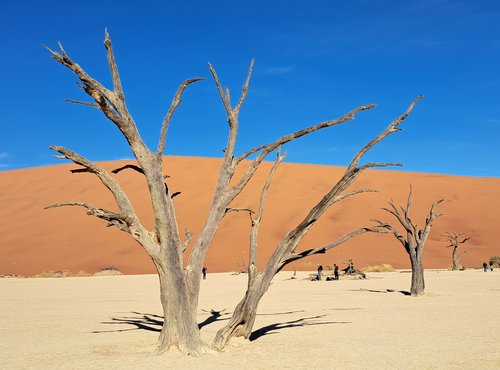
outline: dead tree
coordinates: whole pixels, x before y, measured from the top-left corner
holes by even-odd
[[[346,192],[366,168],[393,166],[398,164],[378,163],[369,162],[360,166],[360,160],[370,149],[389,135],[401,130],[397,127],[405,120],[422,96],[418,96],[411,104],[405,113],[396,119],[385,129],[355,154],[343,175],[316,204],[296,227],[288,232],[278,244],[263,270],[259,271],[256,264],[257,256],[259,227],[263,216],[267,193],[276,169],[284,158],[278,151],[278,156],[262,189],[259,207],[256,212],[249,211],[251,222],[249,263],[248,272],[248,285],[244,298],[239,302],[226,326],[219,330],[213,343],[213,347],[219,350],[223,348],[232,337],[240,337],[249,338],[253,327],[259,302],[269,287],[274,276],[289,263],[312,255],[325,252],[356,236],[375,230],[367,227],[358,229],[344,235],[338,239],[320,247],[308,249],[299,252],[298,247],[303,238],[325,212],[334,204],[344,199],[361,193],[373,191],[368,189],[362,189]]]
[[[465,243],[471,238],[468,236],[464,236],[462,232],[458,234],[450,232],[446,232],[444,235],[450,244],[445,247],[452,248],[452,271],[458,271],[461,269],[460,260],[463,255],[475,249],[475,247],[471,247],[464,249],[459,253],[460,245]]]
[[[231,212],[230,204],[247,185],[260,165],[269,154],[286,143],[322,129],[340,124],[354,119],[357,113],[374,108],[374,104],[359,106],[339,118],[322,122],[284,136],[271,143],[258,146],[239,155],[235,153],[239,122],[239,113],[246,98],[253,65],[252,61],[240,96],[234,106],[231,101],[229,89],[223,88],[213,67],[209,63],[209,68],[227,115],[229,129],[226,147],[217,178],[210,208],[201,231],[195,236],[187,229],[184,238],[179,231],[174,204],[163,173],[162,165],[167,133],[172,116],[181,103],[181,97],[185,89],[202,78],[189,79],[181,83],[161,124],[157,149],[151,149],[145,144],[127,107],[110,37],[106,31],[104,41],[113,87],[109,89],[93,78],[67,54],[61,45],[59,51],[50,51],[53,59],[73,72],[80,81],[79,87],[91,98],[90,102],[70,100],[71,102],[97,108],[118,128],[130,146],[138,164],[127,167],[135,170],[146,179],[154,217],[154,226],[150,231],[141,223],[131,203],[116,178],[107,170],[72,151],[60,146],[51,146],[51,149],[61,154],[61,158],[67,159],[83,167],[78,173],[93,173],[114,196],[119,211],[108,210],[84,202],[72,201],[58,203],[48,207],[77,206],[86,209],[87,214],[104,220],[121,231],[128,233],[141,245],[151,258],[157,270],[160,283],[160,295],[164,318],[164,322],[158,343],[159,350],[164,351],[175,345],[185,354],[198,354],[210,351],[210,347],[201,340],[196,318],[202,271],[206,254],[222,219]],[[365,168],[378,166],[369,163],[358,168],[358,160],[373,144],[358,153],[342,179],[309,214],[299,226],[289,233],[270,262],[272,266],[263,278],[267,282],[275,270],[300,257],[301,253],[295,253],[295,247],[316,220],[331,204],[361,191],[341,194]],[[233,179],[237,167],[252,155],[254,159],[248,161],[241,177]],[[191,241],[193,245],[184,265],[183,258]],[[335,243],[331,243],[318,249],[331,249]],[[317,250],[301,252],[305,255],[315,254]],[[398,130],[395,125],[390,131],[394,132]]]
[[[363,271],[355,269],[353,264],[353,260],[351,259],[347,260],[349,261],[343,261],[343,263],[347,264],[347,267],[345,269],[341,270],[346,275],[359,275],[363,278],[366,278],[366,274]]]
[[[390,208],[383,208],[383,210],[393,215],[402,226],[406,234],[406,238],[395,228],[389,224],[375,219],[375,221],[381,229],[377,232],[391,233],[402,244],[409,256],[412,270],[411,291],[411,296],[419,296],[424,294],[425,284],[424,279],[423,256],[423,251],[433,223],[435,219],[443,215],[445,212],[437,210],[437,206],[445,200],[442,199],[434,202],[431,207],[423,228],[420,230],[410,217],[410,212],[412,204],[412,188],[410,184],[410,189],[407,201],[406,208],[402,207],[398,208],[392,201],[389,202]]]

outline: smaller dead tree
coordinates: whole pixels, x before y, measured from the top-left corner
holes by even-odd
[[[475,249],[475,247],[471,247],[464,249],[460,252],[459,251],[461,245],[467,242],[470,238],[470,236],[465,236],[462,232],[457,234],[450,232],[446,232],[444,235],[449,243],[446,247],[448,248],[452,248],[452,271],[458,271],[461,269],[460,260],[463,255]]]
[[[427,217],[423,228],[419,229],[416,223],[414,223],[410,217],[410,212],[413,200],[412,197],[412,188],[410,184],[410,188],[406,208],[402,206],[399,208],[391,201],[389,202],[390,208],[383,208],[383,210],[394,216],[403,227],[406,233],[406,238],[395,228],[389,224],[379,220],[375,220],[382,230],[380,232],[393,234],[396,239],[402,244],[409,256],[412,270],[411,291],[411,296],[419,296],[424,294],[425,284],[424,279],[423,256],[424,247],[430,232],[433,223],[435,219],[443,215],[445,211],[438,211],[437,207],[444,199],[439,200],[433,203]]]

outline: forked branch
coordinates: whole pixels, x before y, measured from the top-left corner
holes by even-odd
[[[67,201],[53,204],[49,206],[45,207],[45,209],[49,209],[67,206],[77,206],[85,208],[87,210],[87,214],[107,221],[122,231],[129,233],[131,232],[128,226],[131,220],[127,220],[127,217],[122,214],[110,211],[100,208],[94,206],[84,202],[75,202]]]
[[[51,149],[61,154],[66,158],[77,164],[82,166],[90,172],[95,174],[106,188],[108,188],[113,195],[117,204],[121,211],[122,219],[128,223],[128,225],[132,224],[140,225],[133,208],[129,200],[116,179],[115,179],[103,168],[95,164],[87,159],[72,151],[63,147],[57,146],[50,146]]]
[[[165,116],[163,121],[160,134],[160,138],[157,151],[157,156],[162,156],[164,152],[166,143],[166,136],[170,121],[173,115],[178,107],[182,102],[181,97],[184,91],[190,84],[203,80],[203,78],[193,78],[185,81],[180,85],[174,97],[170,107]]]

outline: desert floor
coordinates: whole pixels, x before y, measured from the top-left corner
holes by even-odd
[[[178,369],[288,369],[324,368],[363,369],[487,369],[500,368],[500,270],[485,273],[476,269],[463,272],[426,271],[426,296],[415,298],[400,293],[409,289],[410,273],[370,273],[367,280],[343,280],[336,282],[314,282],[306,280],[308,273],[298,271],[296,279],[290,279],[292,272],[281,272],[260,304],[253,341],[234,340],[225,351],[196,358],[183,356],[176,349],[161,355],[154,354],[155,344],[158,335],[161,310],[156,276],[148,275],[47,279],[0,279],[0,363],[3,369],[153,369],[161,368]],[[224,315],[211,323],[209,310],[232,310],[244,291],[247,276],[243,274],[213,273],[203,283],[199,309],[199,322],[204,324],[201,330],[202,337],[209,342],[228,317]]]

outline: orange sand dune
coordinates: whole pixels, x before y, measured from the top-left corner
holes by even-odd
[[[103,208],[116,209],[113,199],[93,174],[70,174],[73,164],[0,172],[0,274],[32,275],[48,269],[93,272],[111,265],[128,274],[147,273],[154,272],[154,267],[145,252],[126,234],[112,227],[106,227],[105,222],[86,215],[83,209],[72,207],[44,210],[46,206],[63,200],[84,201]],[[376,188],[380,193],[366,193],[347,199],[331,208],[311,231],[300,248],[316,247],[358,227],[371,225],[370,219],[381,219],[394,223],[390,215],[380,210],[391,198],[398,204],[405,202],[410,181],[414,190],[413,215],[418,224],[422,224],[432,202],[443,197],[446,215],[437,220],[429,238],[424,255],[425,268],[447,268],[451,263],[451,252],[443,236],[444,231],[463,232],[472,237],[469,244],[479,247],[463,257],[461,262],[468,267],[476,267],[493,255],[500,255],[500,179],[464,177],[391,171],[373,170],[363,174],[353,188]],[[261,266],[284,234],[299,222],[309,209],[341,175],[343,169],[338,167],[284,163],[279,169],[269,192],[267,207],[261,228],[258,260]],[[197,236],[208,210],[220,159],[188,157],[166,157],[165,169],[171,191],[182,191],[175,201],[180,230],[188,228]],[[409,268],[409,261],[401,245],[390,235],[371,234],[358,237],[323,255],[316,256],[295,262],[288,269],[313,270],[316,263],[331,265],[353,258],[356,265],[389,263],[398,268]],[[243,213],[231,213],[223,221],[205,262],[210,272],[240,270],[246,265],[248,249],[249,217]],[[152,225],[151,209],[144,178],[134,171],[122,171],[116,176],[128,194],[137,212],[148,227]],[[255,208],[261,188],[271,164],[265,162],[247,189],[242,193],[233,206]],[[101,163],[105,167],[111,169],[124,165],[123,161]]]

